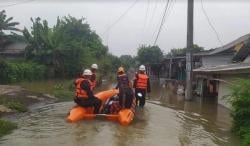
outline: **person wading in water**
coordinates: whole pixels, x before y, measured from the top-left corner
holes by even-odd
[[[117,84],[116,89],[119,89],[119,95],[118,93],[119,99],[119,103],[122,109],[123,108],[130,108],[133,102],[134,95],[133,92],[132,87],[127,75],[126,76],[125,71],[123,67],[119,67],[117,73],[118,74],[117,79]]]
[[[139,67],[139,71],[135,76],[133,87],[134,88],[135,88],[136,104],[137,106],[139,101],[139,107],[144,107],[145,103],[145,99],[146,93],[150,93],[151,88],[150,87],[150,82],[149,78],[146,74],[145,70],[146,70],[144,65],[142,65]]]

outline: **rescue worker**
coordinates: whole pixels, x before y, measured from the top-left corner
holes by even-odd
[[[96,115],[99,111],[101,104],[101,100],[94,96],[92,90],[93,90],[91,86],[91,81],[90,81],[92,74],[91,70],[87,69],[85,69],[83,73],[83,76],[75,80],[75,85],[76,89],[75,92],[75,96],[74,100],[77,105],[84,107],[94,107],[94,112]]]
[[[93,64],[92,63],[91,68],[92,75],[90,81],[91,79],[92,84],[91,85],[93,90],[95,88],[97,83],[96,78],[96,72],[98,68],[98,65],[97,64]]]
[[[149,93],[150,93],[151,88],[150,87],[150,82],[149,78],[146,74],[145,70],[145,66],[144,65],[140,65],[139,70],[139,71],[135,76],[133,87],[134,88],[135,88],[136,105],[138,106],[138,101],[139,103],[139,107],[144,107],[145,103],[145,100],[146,92]]]
[[[127,75],[126,75],[123,67],[119,67],[117,73],[118,74],[117,79],[117,84],[116,89],[119,89],[119,95],[118,93],[119,99],[119,103],[121,108],[130,108],[132,104],[134,96],[132,88],[129,80]]]

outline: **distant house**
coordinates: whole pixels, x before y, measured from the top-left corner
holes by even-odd
[[[202,97],[218,98],[218,103],[225,106],[230,108],[230,106],[223,97],[230,93],[230,89],[229,87],[233,80],[237,78],[250,78],[250,34],[247,34],[221,47],[193,54],[192,67],[193,65],[193,82],[194,88],[195,93]],[[167,57],[161,62],[157,64],[147,64],[147,72],[150,76],[161,78],[172,83],[174,82],[176,86],[179,84],[183,84],[185,87],[186,73],[186,56],[178,56],[174,57]]]
[[[218,97],[218,103],[227,107],[230,108],[230,105],[224,97],[230,94],[230,84],[232,84],[232,81],[238,78],[249,78],[250,68],[250,34],[241,37],[227,44],[212,51],[201,57],[202,62],[202,66],[193,70],[196,83],[196,88],[195,90],[197,94],[203,97],[205,96],[210,97]]]
[[[27,45],[26,43],[21,42],[18,42],[11,44],[7,46],[4,48],[0,48],[0,57],[3,58],[13,59],[20,58],[24,58],[24,54],[25,56],[24,52]]]
[[[165,57],[162,62],[153,64],[148,64],[146,67],[148,72],[147,73],[152,76],[154,77],[163,78],[168,80],[185,81],[186,79],[186,57],[184,56],[177,56],[173,57]],[[209,51],[205,51],[198,53],[193,54],[193,68],[197,68],[201,67],[202,63],[201,57],[207,54],[210,50]]]

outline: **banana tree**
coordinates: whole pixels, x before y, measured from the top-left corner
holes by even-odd
[[[0,11],[0,32],[3,32],[3,30],[12,31],[20,31],[17,27],[16,29],[16,25],[19,25],[19,22],[11,22],[13,19],[13,17],[7,17],[6,13],[5,15],[6,11],[5,10],[1,10],[3,11]]]
[[[8,35],[5,34],[4,31],[20,31],[17,27],[16,29],[16,25],[20,25],[19,24],[18,22],[12,22],[13,18],[14,17],[7,17],[6,13],[5,15],[6,11],[5,10],[1,10],[3,11],[0,11],[0,48],[3,48],[4,47],[4,43],[5,45],[8,41]]]

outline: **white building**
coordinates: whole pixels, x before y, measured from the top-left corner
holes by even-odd
[[[196,88],[195,90],[197,94],[203,97],[205,96],[210,97],[218,97],[218,103],[226,107],[230,108],[230,105],[225,97],[230,94],[230,87],[236,79],[241,79],[250,78],[250,34],[246,35],[241,37],[232,42],[225,45],[210,52],[209,52],[201,57],[202,67],[193,70],[196,81]]]

